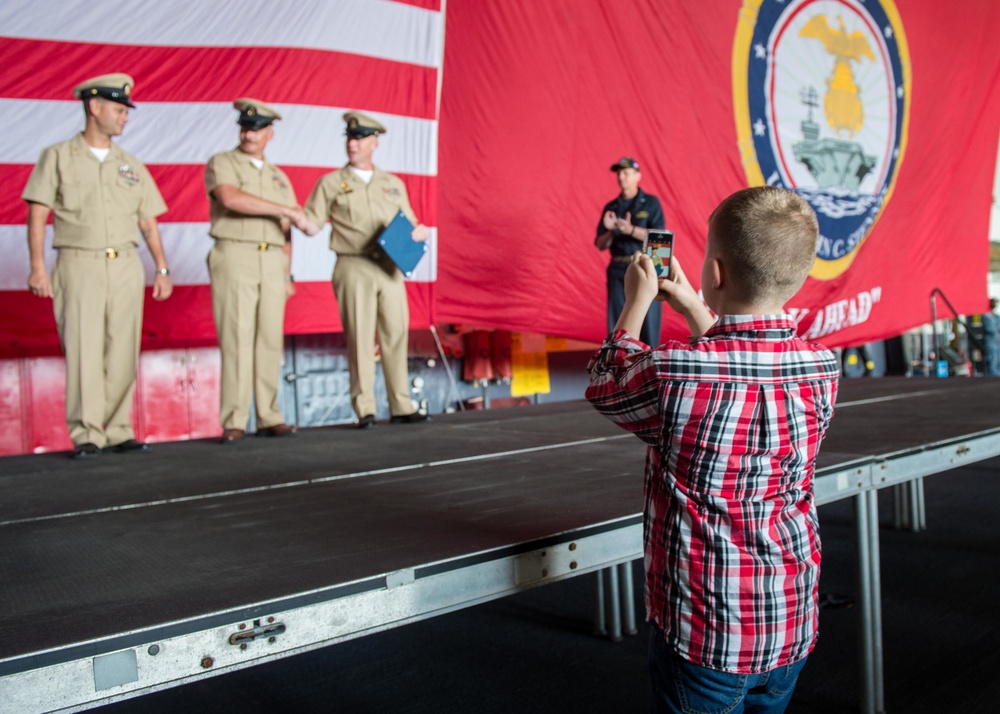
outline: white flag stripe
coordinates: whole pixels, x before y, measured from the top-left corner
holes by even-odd
[[[212,244],[207,223],[169,223],[159,224],[170,269],[174,285],[196,285],[209,283],[206,259]],[[335,261],[335,254],[329,250],[329,224],[322,232],[311,238],[293,230],[293,251],[292,272],[298,282],[330,281]],[[0,245],[4,246],[4,268],[0,272],[0,290],[26,290],[29,265],[26,226],[0,225]],[[436,281],[437,268],[436,229],[432,229],[428,242],[429,250],[419,264],[411,281],[418,282]],[[147,284],[152,284],[155,266],[147,249],[142,244],[140,254],[146,269]],[[46,262],[51,272],[57,253],[52,247],[52,227],[48,225],[46,240]]]
[[[311,238],[293,230],[292,273],[297,281],[330,281],[337,256],[329,248],[330,227],[328,223],[322,232]],[[418,265],[409,281],[416,282],[434,282],[437,278],[437,269],[436,228],[431,228],[427,243],[428,251]],[[191,282],[208,282],[207,271],[203,280]]]
[[[163,103],[149,102],[131,112],[122,136],[116,139],[120,146],[147,164],[204,164],[212,154],[235,148],[238,138],[237,114],[229,103]],[[275,124],[275,136],[267,148],[267,158],[277,166],[338,167],[345,162],[343,114],[347,108],[274,104],[284,118]],[[83,129],[84,119],[81,103],[74,101],[0,99],[0,116],[4,116],[8,129],[4,142],[0,143],[0,163],[33,165],[45,147],[68,139]],[[437,121],[427,119],[367,112],[386,126],[387,133],[380,137],[375,159],[379,167],[390,172],[420,175],[437,175]]]
[[[444,13],[383,0],[322,0],[318,2],[275,2],[271,0],[139,0],[132,2],[95,2],[91,0],[5,0],[0,5],[0,32],[9,37],[86,43],[202,47],[291,47],[342,52],[431,67],[441,66]],[[427,38],[415,43],[414,38]]]

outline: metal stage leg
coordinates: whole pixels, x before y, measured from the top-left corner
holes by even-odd
[[[915,516],[916,530],[922,531],[927,529],[925,502],[924,479],[920,478],[913,481],[913,488],[915,504]]]
[[[623,630],[626,635],[635,635],[638,631],[636,624],[633,581],[631,566],[630,562],[618,564],[621,589],[621,608],[623,623]]]
[[[915,479],[903,485],[907,489],[908,495],[909,517],[910,532],[918,532],[920,529],[919,499],[918,494],[920,479]]]
[[[858,587],[861,604],[860,614],[861,672],[862,691],[861,700],[861,714],[884,714],[883,648],[882,637],[878,510],[877,489],[858,494],[855,498],[855,507]]]
[[[595,589],[594,624],[593,631],[596,636],[607,636],[607,630],[605,612],[605,597],[603,579],[604,569],[595,572]]]
[[[874,489],[866,493],[868,501],[869,533],[871,611],[871,625],[874,650],[873,664],[874,668],[873,673],[874,695],[877,714],[885,714],[884,692],[884,676],[883,661],[884,655],[882,633],[883,633],[882,612],[879,520],[878,503],[878,491]]]
[[[924,478],[918,478],[893,486],[894,506],[894,527],[898,530],[908,530],[912,532],[918,532],[926,529],[926,516],[924,494]]]
[[[595,573],[594,590],[595,596],[593,633],[598,636],[607,636],[614,641],[620,641],[624,634],[633,635],[637,634],[636,618],[634,600],[634,588],[630,562],[625,562],[605,568]]]
[[[905,482],[892,486],[893,506],[893,527],[897,530],[908,530],[911,526],[910,517],[909,494]]]
[[[619,642],[622,638],[622,633],[620,601],[620,592],[618,574],[617,568],[614,565],[603,570],[607,575],[607,596],[605,601],[608,618],[608,635],[612,641]]]

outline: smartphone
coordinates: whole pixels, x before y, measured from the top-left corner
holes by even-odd
[[[671,275],[671,262],[674,234],[667,230],[651,230],[648,233],[644,251],[651,259],[659,279],[669,279]]]

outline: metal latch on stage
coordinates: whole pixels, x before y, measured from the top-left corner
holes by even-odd
[[[282,623],[278,622],[274,622],[273,618],[268,618],[268,623],[262,625],[260,620],[255,620],[252,628],[247,629],[246,623],[239,625],[240,630],[230,636],[228,640],[230,644],[245,647],[250,642],[260,638],[265,638],[270,642],[274,642],[276,637],[286,631],[286,626]]]
[[[579,555],[577,542],[573,542],[533,551],[518,556],[515,561],[515,580],[518,585],[530,582],[563,576],[576,570],[579,566]]]

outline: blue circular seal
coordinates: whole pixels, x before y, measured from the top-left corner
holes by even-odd
[[[908,52],[898,12],[890,0],[749,0],[742,11],[734,47],[734,93],[737,127],[744,168],[750,185],[772,184],[796,191],[815,208],[821,233],[812,277],[828,280],[845,272],[891,196],[905,148],[911,83]]]

